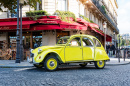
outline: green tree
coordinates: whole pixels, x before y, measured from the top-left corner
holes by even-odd
[[[121,35],[119,33],[117,36],[118,43],[118,47],[120,44],[120,46],[124,45],[124,40],[123,40]],[[120,39],[120,43],[119,45],[119,41]],[[119,37],[119,35],[120,35],[120,36]]]
[[[3,11],[2,7],[3,9],[3,7],[8,9],[8,11],[9,9],[11,13],[15,13],[15,9],[17,8],[17,0],[0,0],[0,11]],[[37,1],[38,2],[41,3],[41,1],[39,0],[25,0],[24,3],[24,5],[30,5],[30,6],[35,8],[36,6]]]
[[[123,39],[121,45],[121,46],[125,46],[126,41]]]

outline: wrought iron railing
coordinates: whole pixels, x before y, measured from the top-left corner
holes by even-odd
[[[108,20],[116,29],[119,33],[119,30],[117,26],[112,20],[106,13],[104,9],[101,7],[103,6],[99,4],[99,0],[92,0],[92,1],[95,5],[101,12]]]

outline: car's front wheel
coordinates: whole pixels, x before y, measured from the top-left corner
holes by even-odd
[[[42,68],[44,66],[42,64],[36,65],[37,64],[32,64],[37,68]]]
[[[94,62],[96,68],[101,69],[103,69],[105,66],[105,61],[103,60],[99,61]]]
[[[45,69],[49,71],[53,71],[57,69],[59,64],[58,59],[57,58],[53,56],[50,56],[45,60],[44,65]]]

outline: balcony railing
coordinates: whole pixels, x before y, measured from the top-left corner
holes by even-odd
[[[111,18],[107,15],[105,11],[102,7],[102,5],[100,5],[98,0],[92,0],[92,1],[95,5],[101,12],[108,20],[116,29],[119,33],[119,29],[118,28],[114,23]]]

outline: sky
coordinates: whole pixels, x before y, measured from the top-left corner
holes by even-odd
[[[118,21],[117,19],[118,25],[118,27],[120,31],[120,35],[121,34],[129,33],[130,35],[130,0],[117,0],[118,4],[119,7],[117,11],[118,15],[118,19],[117,17]]]

